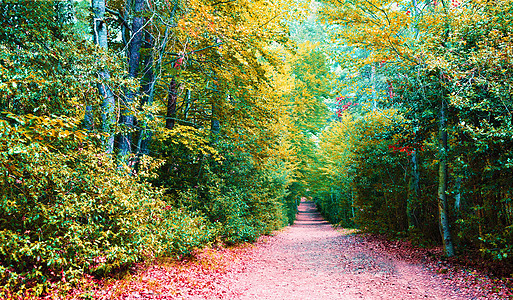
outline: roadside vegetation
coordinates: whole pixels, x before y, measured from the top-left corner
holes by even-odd
[[[326,218],[339,226],[410,240],[421,246],[443,245],[446,257],[477,257],[501,276],[510,277],[513,272],[512,131],[512,1],[485,1],[324,1],[307,4],[286,0],[258,1],[93,0],[89,1],[4,1],[0,2],[0,256],[0,297],[37,297],[59,289],[64,293],[83,283],[84,278],[107,278],[127,273],[133,265],[165,258],[184,259],[203,248],[244,244],[293,223],[300,197],[312,198]]]

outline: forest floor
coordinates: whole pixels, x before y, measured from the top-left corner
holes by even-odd
[[[179,262],[170,262],[146,268],[133,275],[131,280],[116,281],[95,292],[95,299],[301,299],[477,299],[513,299],[511,282],[491,278],[475,270],[440,260],[439,249],[428,250],[416,248],[405,242],[387,240],[376,236],[357,234],[350,230],[335,229],[319,215],[313,202],[302,202],[294,225],[288,227],[272,236],[262,238],[257,244],[233,248],[208,249],[197,252],[193,259]]]

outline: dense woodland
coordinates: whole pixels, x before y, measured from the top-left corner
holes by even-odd
[[[167,257],[184,258],[195,248],[251,242],[293,222],[301,196],[313,199],[326,218],[336,225],[413,241],[420,246],[443,245],[446,256],[470,256],[501,265],[500,275],[513,274],[513,112],[513,1],[330,0],[307,3],[285,0],[229,1],[187,0],[2,1],[0,8],[0,295],[14,291],[38,295],[78,285],[85,274],[101,278],[127,270],[133,263]]]

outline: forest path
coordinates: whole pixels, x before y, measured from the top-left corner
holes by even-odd
[[[232,299],[397,299],[492,299],[482,293],[477,287],[473,290],[466,286],[461,288],[454,282],[446,280],[420,263],[410,263],[380,250],[378,246],[358,235],[354,235],[348,230],[335,230],[317,211],[313,202],[301,202],[295,224],[258,245],[251,261],[247,263],[245,270],[237,275],[229,285],[236,296]]]
[[[336,230],[318,214],[313,202],[301,202],[295,225],[288,227],[272,236],[264,237],[254,244],[247,244],[232,248],[208,248],[196,251],[193,258],[152,265],[135,274],[127,280],[114,281],[95,291],[93,299],[104,300],[210,300],[217,299],[240,300],[298,300],[349,299],[386,300],[437,299],[444,300],[499,299],[513,299],[511,285],[489,277],[475,270],[438,260],[441,253],[439,248],[429,250],[416,248],[405,242],[387,240],[376,236],[357,234],[345,229]]]

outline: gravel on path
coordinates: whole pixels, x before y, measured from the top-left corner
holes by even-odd
[[[289,227],[258,245],[252,254],[252,258],[243,271],[232,278],[231,286],[233,299],[298,299],[445,299],[465,300],[472,299],[508,299],[491,291],[482,290],[482,286],[463,283],[446,279],[420,262],[410,262],[380,250],[375,244],[366,240],[365,236],[357,235],[348,230],[336,230],[318,214],[313,202],[304,201],[300,205],[295,225]]]
[[[448,300],[495,299],[513,299],[513,292],[506,281],[491,278],[477,271],[440,260],[440,249],[419,249],[406,242],[388,240],[382,237],[362,234],[355,234],[355,230],[335,229],[317,213],[314,202],[303,201],[299,206],[296,222],[272,236],[263,237],[254,245],[249,244],[231,248],[218,247],[198,250],[190,259],[173,261],[168,264],[157,264],[141,270],[129,280],[114,281],[95,291],[91,299],[106,300],[176,300],[210,300],[217,299],[240,300],[275,300],[372,299],[387,300],[433,299]]]

